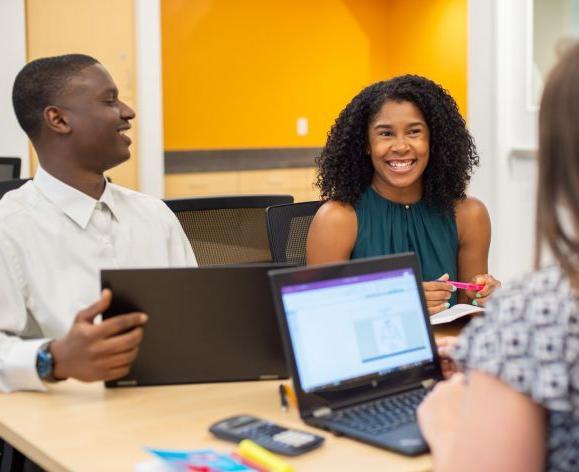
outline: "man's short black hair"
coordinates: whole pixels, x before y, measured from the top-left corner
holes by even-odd
[[[53,103],[54,99],[62,92],[70,78],[84,68],[99,63],[96,59],[87,55],[79,54],[68,54],[57,56],[37,59],[29,63],[18,73],[13,86],[12,99],[16,116],[21,127],[31,139],[38,134],[42,120],[43,110]]]

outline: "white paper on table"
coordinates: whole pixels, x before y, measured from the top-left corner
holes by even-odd
[[[457,304],[452,307],[448,309],[435,314],[435,315],[430,316],[431,325],[434,325],[448,323],[453,321],[464,316],[476,313],[483,312],[485,309],[471,305],[465,304]]]

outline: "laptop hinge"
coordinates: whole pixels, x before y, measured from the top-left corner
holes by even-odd
[[[120,380],[116,382],[116,384],[118,387],[131,386],[137,386],[138,384],[137,380]]]
[[[259,380],[275,380],[280,378],[279,375],[275,374],[263,374],[259,376]]]
[[[312,413],[315,418],[320,418],[325,417],[331,415],[332,411],[332,409],[328,407],[322,407],[314,410]]]
[[[423,388],[427,389],[431,389],[434,385],[436,381],[432,378],[428,379],[426,379],[421,382]]]

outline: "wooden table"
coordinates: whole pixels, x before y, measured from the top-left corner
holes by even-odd
[[[281,412],[277,390],[279,381],[271,381],[132,388],[107,390],[100,384],[84,384],[72,380],[50,386],[50,393],[22,392],[0,395],[0,436],[48,471],[133,471],[136,463],[150,458],[142,447],[188,449],[211,448],[229,453],[234,445],[213,438],[207,427],[215,421],[234,414],[245,413],[253,414],[288,426],[312,431],[325,437],[327,442],[319,449],[288,461],[299,471],[427,471],[432,467],[429,455],[408,458],[309,427],[302,423],[295,408],[286,413]],[[437,336],[456,334],[462,323],[436,329]]]

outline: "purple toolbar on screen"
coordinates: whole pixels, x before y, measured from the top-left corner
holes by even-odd
[[[319,281],[282,287],[282,294],[292,293],[317,289],[339,286],[389,278],[393,278],[405,275],[414,275],[412,268],[406,268],[397,270],[367,274],[351,276],[329,280]]]

